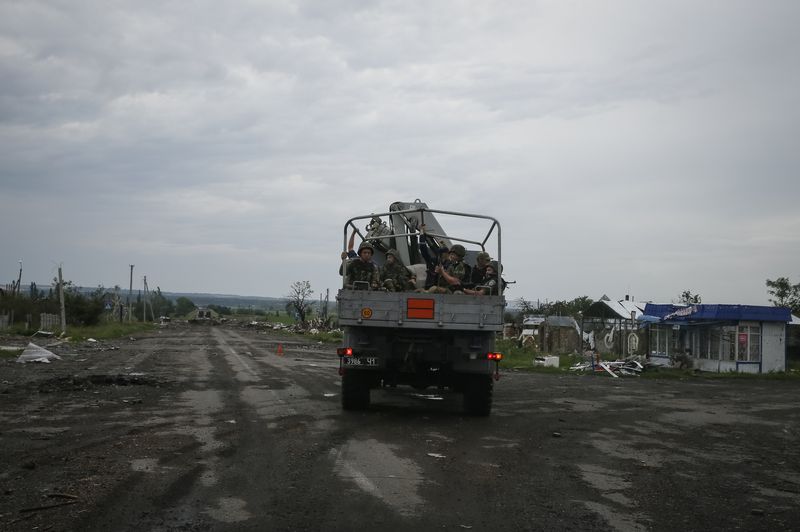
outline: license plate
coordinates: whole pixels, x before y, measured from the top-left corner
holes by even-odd
[[[378,365],[378,357],[345,357],[342,359],[344,365],[355,366],[364,366],[369,367]]]

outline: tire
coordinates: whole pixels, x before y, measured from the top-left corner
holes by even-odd
[[[492,406],[493,392],[493,383],[491,375],[466,375],[464,385],[464,406],[466,413],[472,416],[476,416],[485,417],[490,415]]]
[[[366,376],[357,371],[346,370],[342,377],[342,408],[345,410],[362,410],[368,408],[370,401],[370,392],[369,381],[365,378]]]

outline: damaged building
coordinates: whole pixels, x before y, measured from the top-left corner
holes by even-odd
[[[601,299],[593,303],[586,310],[581,317],[581,328],[585,345],[601,354],[614,354],[635,355],[647,353],[646,331],[639,319],[643,314],[646,303],[637,302],[627,295],[623,300],[613,301],[604,295]]]
[[[787,324],[791,323],[792,317],[788,308],[745,305],[714,305],[700,304],[688,306],[661,304],[647,304],[640,320],[648,326],[648,353],[650,362],[673,366],[677,361],[684,361],[690,366],[703,371],[761,373],[787,370]]]

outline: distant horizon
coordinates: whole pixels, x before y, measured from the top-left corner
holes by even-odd
[[[642,303],[665,304],[680,304],[676,297],[665,302],[651,299],[634,299],[628,293],[619,298],[613,298],[604,293],[595,299],[585,294],[563,299],[545,299],[539,298],[529,299],[523,296],[511,297],[506,293],[506,300],[511,309],[510,304],[523,298],[530,303],[549,304],[558,301],[569,301],[581,297],[588,297],[594,302],[601,301],[603,297],[608,297],[610,301],[624,301],[629,296],[631,301]],[[186,297],[190,296],[229,299],[262,300],[268,300],[275,301],[288,299],[289,295],[277,296],[265,296],[207,292],[162,290],[161,293],[166,296]],[[740,305],[774,307],[774,304],[732,303],[710,302],[703,301],[697,304],[712,305]],[[113,292],[113,287],[107,287],[103,285],[90,286],[80,285],[75,285],[78,289],[87,291],[102,288]],[[54,288],[51,284],[35,284],[38,290]],[[145,289],[141,287],[132,289],[131,294],[141,292]],[[319,294],[315,292],[309,300],[319,300]],[[120,286],[120,292],[129,292],[128,288]],[[335,297],[331,297],[329,303],[335,303]],[[149,292],[155,292],[151,288]]]
[[[193,295],[202,296],[225,297],[251,299],[286,299],[288,296],[264,296],[220,293],[208,292],[204,292],[188,291],[190,292],[161,290],[162,295]],[[85,285],[72,284],[80,290],[93,290],[98,288],[102,288],[109,291],[113,291],[115,287],[108,287],[101,284],[93,286]],[[55,288],[55,285],[49,284],[39,284],[34,282],[38,291]],[[129,290],[129,287],[120,287],[120,291],[133,293],[145,291],[142,287],[136,288]],[[23,292],[23,287],[30,289],[30,283],[27,285],[21,285],[20,291]],[[149,289],[150,292],[154,292],[154,289]]]

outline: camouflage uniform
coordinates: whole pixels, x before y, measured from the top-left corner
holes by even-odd
[[[379,274],[382,281],[382,286],[390,291],[400,292],[411,288],[410,273],[406,267],[402,265],[394,250],[387,251],[387,261],[381,269]],[[388,256],[394,256],[395,262],[388,261]]]
[[[360,259],[355,259],[348,263],[347,268],[347,274],[344,287],[352,289],[355,282],[367,282],[372,290],[379,287],[379,274],[378,269],[373,262],[366,262]]]
[[[498,284],[498,277],[497,273],[498,265],[496,261],[491,261],[491,263],[487,265],[487,269],[491,267],[492,271],[491,274],[485,272],[485,277],[478,286],[471,290],[469,289],[465,290],[466,293],[476,295],[499,295]],[[506,284],[503,279],[503,287],[505,288]]]
[[[498,295],[497,284],[497,277],[493,275],[490,280],[485,280],[481,286],[480,290],[482,291],[484,295]]]
[[[468,272],[467,265],[461,260],[453,262],[445,269],[448,274],[461,280],[462,284],[467,282],[468,278]],[[439,276],[436,286],[431,287],[427,292],[434,293],[446,293],[460,291],[461,289],[461,285],[450,285],[444,277],[445,276]]]
[[[481,251],[476,258],[476,265],[472,268],[469,286],[471,288],[483,284],[486,274],[486,268],[488,265],[490,260],[490,256],[487,252]]]

